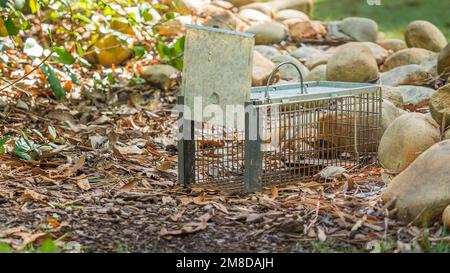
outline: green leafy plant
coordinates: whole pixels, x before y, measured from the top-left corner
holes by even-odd
[[[126,39],[132,37],[134,42],[130,46],[134,55],[138,59],[147,55],[182,70],[183,63],[182,59],[184,46],[184,37],[178,38],[171,36],[166,36],[158,31],[158,27],[167,22],[176,19],[180,8],[175,4],[165,5],[157,3],[153,4],[146,0],[28,0],[6,0],[0,2],[0,30],[0,34],[20,37],[24,31],[33,27],[25,14],[35,14],[41,21],[52,24],[53,28],[42,35],[43,39],[38,42],[31,38],[27,39],[23,50],[33,61],[41,61],[39,68],[46,79],[54,97],[58,99],[65,97],[68,87],[61,81],[67,74],[73,83],[79,85],[80,83],[72,69],[72,65],[76,63],[86,66],[92,65],[87,61],[87,54],[95,49],[90,48],[105,34],[112,34]],[[144,81],[137,76],[131,79],[131,84],[138,84]],[[106,75],[108,83],[112,80],[111,75]],[[11,85],[12,88],[18,89],[17,85]],[[83,35],[86,31],[90,35]]]
[[[10,136],[4,136],[4,137],[0,139],[0,155],[4,154],[6,150],[4,146],[11,138]]]

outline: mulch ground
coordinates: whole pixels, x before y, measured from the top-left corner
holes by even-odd
[[[439,241],[441,229],[438,225],[425,229],[415,227],[396,221],[383,206],[380,196],[386,184],[382,169],[375,165],[353,170],[349,176],[327,181],[322,179],[266,189],[260,193],[232,195],[215,190],[177,185],[177,150],[173,135],[176,117],[171,111],[175,101],[176,90],[164,92],[144,86],[138,86],[83,100],[58,103],[50,99],[38,97],[26,102],[30,108],[25,110],[12,104],[1,110],[0,128],[2,134],[18,135],[23,131],[39,144],[52,146],[36,160],[22,160],[10,153],[0,156],[0,241],[10,244],[14,250],[24,251],[48,238],[55,240],[61,251],[70,252],[314,252],[341,251],[420,251]],[[29,131],[35,129],[49,139],[49,126],[56,129],[57,137],[47,143]],[[133,103],[131,98],[137,93],[142,100]],[[107,100],[112,97],[118,98],[112,103]]]

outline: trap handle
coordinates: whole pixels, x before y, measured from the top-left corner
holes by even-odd
[[[307,91],[305,85],[304,87],[304,82],[302,73],[300,69],[295,63],[288,61],[289,62],[284,62],[277,65],[275,69],[273,70],[269,76],[266,87],[265,92],[265,99],[269,100],[270,99],[268,89],[273,77],[277,71],[278,71],[281,66],[288,65],[288,64],[294,66],[298,73],[300,77],[301,89],[300,87],[301,94],[307,94]]]

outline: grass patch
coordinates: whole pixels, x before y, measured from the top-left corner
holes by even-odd
[[[403,38],[403,33],[405,28],[411,21],[418,20],[426,20],[436,25],[444,34],[449,40],[450,36],[450,16],[447,15],[450,8],[450,1],[436,0],[397,0],[393,1],[385,0],[381,0],[381,6],[372,5],[368,5],[366,0],[314,0],[315,4],[313,19],[322,20],[340,20],[344,18],[353,16],[370,18],[378,23],[380,31],[385,32],[387,38]]]

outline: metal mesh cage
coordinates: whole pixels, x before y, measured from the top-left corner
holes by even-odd
[[[381,116],[381,88],[364,88],[339,96],[329,96],[325,98],[300,100],[285,103],[281,102],[271,103],[252,102],[257,118],[256,125],[259,133],[257,139],[251,140],[247,132],[254,121],[249,120],[249,113],[245,118],[245,131],[207,123],[187,121],[183,124],[192,128],[193,140],[181,141],[180,151],[183,155],[180,164],[180,179],[185,183],[198,183],[216,188],[238,190],[250,192],[266,186],[308,180],[327,166],[339,166],[350,168],[360,163],[369,162],[375,158],[380,134]]]

